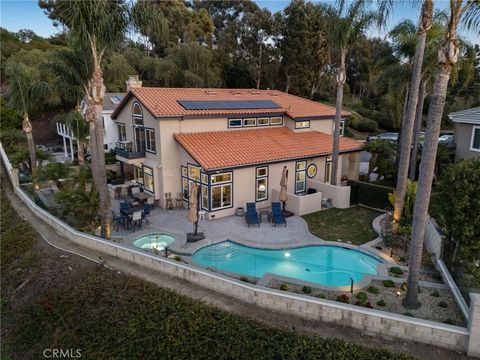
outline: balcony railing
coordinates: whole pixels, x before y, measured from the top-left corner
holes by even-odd
[[[145,151],[134,151],[133,143],[130,141],[121,141],[116,143],[116,154],[120,156],[129,159],[134,159],[141,158],[145,157]]]

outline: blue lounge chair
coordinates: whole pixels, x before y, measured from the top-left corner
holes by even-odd
[[[287,225],[285,217],[281,209],[281,205],[280,202],[272,202],[272,220],[276,228],[277,223],[278,224],[284,224],[286,228]]]
[[[245,216],[245,217],[248,227],[251,225],[258,225],[260,228],[260,220],[257,212],[255,203],[247,203],[247,210]]]

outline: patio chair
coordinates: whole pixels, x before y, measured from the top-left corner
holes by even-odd
[[[146,201],[147,206],[148,205],[151,205],[151,208],[153,208],[155,204],[155,200],[154,197],[150,196],[149,196]]]
[[[116,231],[118,232],[119,227],[121,224],[123,228],[125,228],[127,217],[123,215],[117,215],[115,211],[112,211],[112,226],[116,227]]]
[[[284,224],[286,228],[287,225],[285,217],[281,209],[281,205],[280,202],[272,202],[271,207],[272,205],[272,219],[275,226],[275,228],[277,224]]]
[[[165,208],[166,210],[170,209],[174,209],[172,196],[170,191],[169,193],[165,193]]]
[[[132,196],[135,194],[140,192],[140,188],[137,186],[133,186],[131,190]]]
[[[151,204],[144,204],[144,206],[143,213],[145,217],[150,217],[150,213],[152,206]]]
[[[142,219],[143,221],[142,211],[137,211],[133,212],[131,220],[132,228],[132,230],[133,232],[136,226],[139,229],[143,228],[142,227]]]
[[[260,221],[256,207],[255,203],[247,203],[247,207],[246,205],[247,210],[245,216],[245,217],[248,227],[251,225],[258,225],[260,228]]]
[[[121,202],[120,205],[120,212],[125,211],[123,210],[127,210],[131,207],[129,202]]]
[[[121,199],[122,197],[122,187],[119,186],[114,189],[114,198],[117,199]]]

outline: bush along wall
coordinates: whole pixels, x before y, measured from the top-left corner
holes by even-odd
[[[362,204],[370,207],[387,210],[391,210],[391,205],[388,199],[388,194],[395,190],[391,187],[365,182],[349,180],[348,184],[351,188],[350,199],[351,204]]]

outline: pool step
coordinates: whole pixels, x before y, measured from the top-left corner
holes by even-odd
[[[227,258],[232,259],[239,255],[242,251],[236,248],[229,246],[223,246],[219,247],[210,247],[203,250],[201,255],[201,259],[207,261],[218,261],[223,260]]]

